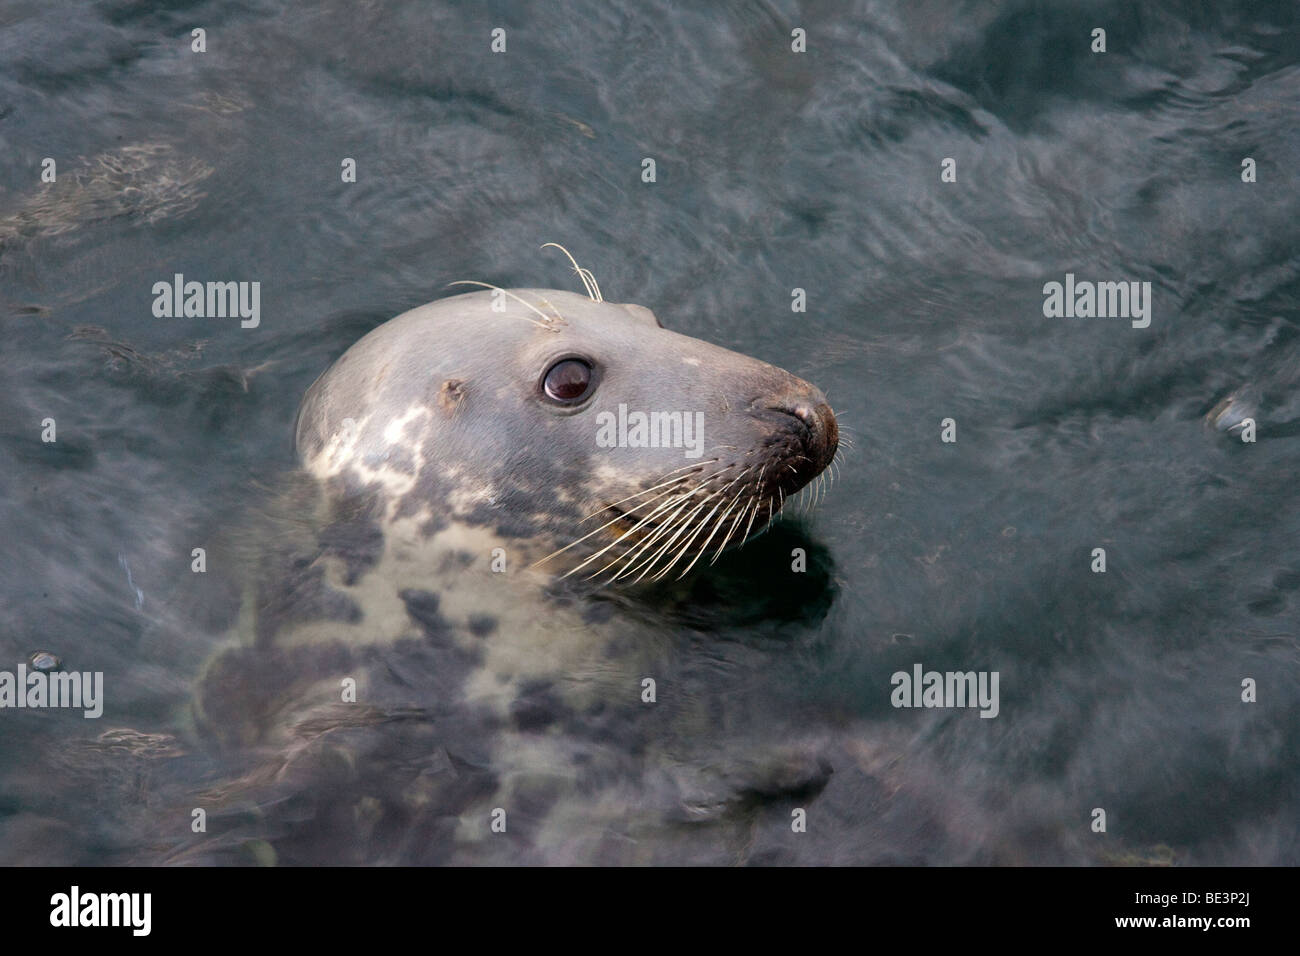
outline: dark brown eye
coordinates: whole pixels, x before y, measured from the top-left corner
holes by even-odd
[[[557,402],[571,405],[583,398],[589,390],[592,380],[592,367],[584,361],[577,359],[564,359],[552,366],[546,374],[544,380],[544,389],[548,397]]]

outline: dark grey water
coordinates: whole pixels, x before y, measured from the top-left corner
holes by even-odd
[[[244,766],[195,737],[184,716],[194,678],[238,606],[228,575],[190,575],[191,550],[258,523],[261,506],[294,465],[290,433],[299,396],[362,333],[460,279],[577,288],[546,240],[566,243],[614,299],[649,305],[670,327],[782,365],[825,389],[854,441],[824,502],[662,602],[614,598],[615,624],[658,632],[662,681],[709,716],[682,761],[727,780],[727,760],[791,762],[794,785],[772,791],[717,784],[724,808],[647,830],[630,856],[579,830],[491,854],[491,861],[610,860],[886,863],[1300,862],[1300,173],[1300,14],[1293,3],[717,3],[706,8],[660,3],[53,3],[6,0],[0,25],[0,671],[45,648],[73,669],[105,672],[105,715],[94,721],[66,711],[0,710],[0,862],[432,860],[420,818],[379,854],[320,811],[340,777],[290,780],[276,805],[245,805],[203,844],[189,817]],[[1000,673],[1000,715],[891,707],[891,674],[927,668]],[[261,282],[261,321],[154,318],[152,286],[173,277]],[[1150,320],[1045,317],[1044,283],[1078,280],[1150,282]],[[630,812],[669,813],[650,757],[615,793]],[[772,571],[794,545],[811,550],[807,587]],[[1228,420],[1254,417],[1256,442],[1213,426],[1226,399]],[[659,753],[656,726],[641,720],[625,739]],[[394,734],[392,768],[420,762]],[[507,53],[489,51],[494,27],[507,29]],[[808,832],[790,832],[795,807],[808,810]],[[807,30],[807,53],[790,52],[793,28]],[[806,289],[807,313],[791,312],[791,289]],[[340,182],[344,157],[357,160],[357,182]],[[207,52],[191,52],[192,28],[206,29]],[[641,182],[642,158],[656,159],[657,182]],[[57,161],[57,183],[41,183],[44,158]],[[1093,28],[1106,29],[1106,53],[1091,52]],[[1106,549],[1106,573],[1091,571],[1093,548]]]

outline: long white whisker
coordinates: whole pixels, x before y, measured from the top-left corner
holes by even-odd
[[[662,487],[678,482],[688,480],[689,476],[679,476],[667,481],[663,481],[651,487],[605,505],[583,518],[584,522],[603,513],[607,510]],[[691,464],[665,474],[672,475],[687,469],[699,469],[705,464],[716,462],[717,459]]]
[[[748,506],[748,502],[741,508],[727,533],[714,556],[710,562],[711,565],[716,562],[725,549],[739,523],[743,518]]]
[[[627,514],[619,514],[609,521],[570,543],[554,551],[530,565],[535,567],[566,551],[610,526],[630,516]],[[673,494],[674,489],[670,488],[648,501],[640,503],[637,507],[647,506],[660,498]]]
[[[611,564],[622,562],[622,566],[610,580],[615,581],[639,567],[636,563],[647,551],[659,541],[670,534],[675,538],[680,529],[689,521],[690,512],[683,519],[682,512],[694,500],[693,493],[685,496],[680,507],[640,542]],[[662,549],[649,559],[652,566]]]
[[[597,282],[591,270],[583,268],[580,272],[594,289],[595,295],[596,302],[604,302],[603,295]]]
[[[753,506],[749,521],[741,540],[741,548],[748,541],[755,517],[756,517],[761,500],[756,496],[753,500]]]
[[[660,572],[654,577],[657,579],[667,574],[676,563],[683,557],[694,541],[709,523],[723,503],[719,501],[708,515],[698,523],[697,528],[683,544],[672,561]],[[745,469],[724,487],[709,498],[711,498],[724,493],[744,476],[750,469]],[[691,563],[692,566],[707,547],[709,542],[716,533],[718,525],[714,524],[714,529],[701,547],[700,551]],[[679,580],[686,572],[679,576]],[[738,493],[736,501],[740,497]]]
[[[599,288],[595,281],[594,276],[590,271],[580,266],[570,252],[562,245],[552,242],[542,244],[541,249],[552,247],[559,249],[570,261],[583,284],[590,299],[597,302],[603,301]]]
[[[715,523],[709,535],[701,545],[696,555],[679,576],[679,580],[686,575],[706,551],[711,541],[715,536],[731,510],[744,494],[743,489],[735,497]]]
[[[481,282],[474,280],[458,280],[447,284],[451,285],[473,285],[498,291],[509,296],[541,317],[544,321],[540,322],[528,318],[533,323],[549,330],[553,330],[554,321],[558,318],[562,318],[558,314],[554,317],[548,316],[533,305],[509,290],[504,289],[490,283]]]
[[[690,529],[692,520],[707,504],[707,499],[691,512],[681,523],[682,527],[679,531],[656,555],[655,561],[673,546],[680,535]],[[652,580],[660,580],[675,565],[703,525],[696,525],[696,529],[688,538],[684,540],[671,561],[653,576]],[[634,581],[639,581],[649,572],[654,562],[647,566]]]
[[[648,564],[644,565],[640,575],[634,579],[634,583],[640,581],[658,560],[689,527],[692,520],[712,499],[725,492],[736,479],[707,496],[684,518],[679,521],[680,528],[664,546],[652,556]],[[661,574],[655,575],[656,579],[672,567],[671,563]],[[688,541],[693,539],[694,535]]]
[[[631,528],[627,530],[607,546],[596,552],[563,576],[566,577],[580,570],[597,559],[651,521],[659,514],[681,502],[689,502],[694,490],[689,490],[684,492],[679,492],[671,497],[642,518]],[[587,578],[589,579],[602,573],[609,565]],[[616,563],[620,559],[616,558],[612,563]]]
[[[687,507],[697,491],[726,471],[723,469],[711,475],[694,488],[689,489],[671,498],[617,540],[611,546],[620,542],[629,534],[637,530],[657,514],[674,506],[679,507],[643,540],[599,570],[588,576],[588,580],[602,574],[622,560],[625,566],[611,579],[611,583],[624,573],[635,556],[650,545],[669,529],[675,526],[675,520],[682,510]],[[598,557],[610,549],[606,548],[586,561],[581,567]]]

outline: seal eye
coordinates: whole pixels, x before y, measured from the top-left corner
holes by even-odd
[[[564,404],[573,404],[585,397],[590,389],[592,378],[592,368],[590,364],[579,359],[570,358],[559,361],[548,370],[544,378],[543,387],[547,396],[554,401]]]

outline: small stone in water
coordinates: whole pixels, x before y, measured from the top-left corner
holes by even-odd
[[[50,651],[39,650],[32,653],[29,658],[29,663],[35,670],[48,672],[49,671],[58,671],[62,666],[62,660]]]

